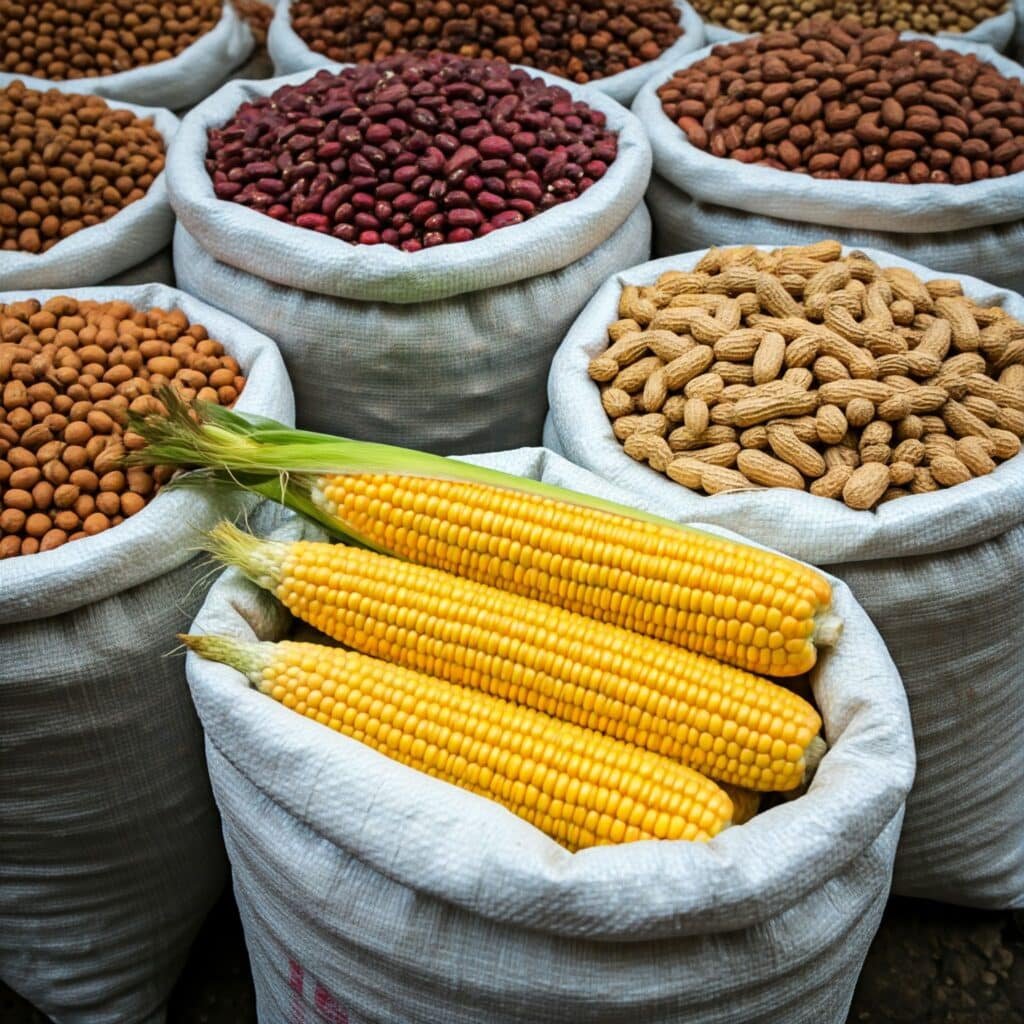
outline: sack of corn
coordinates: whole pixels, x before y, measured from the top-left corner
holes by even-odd
[[[995,909],[1024,903],[1024,641],[1017,627],[1024,615],[1024,456],[1017,454],[1024,428],[1024,298],[965,275],[938,273],[885,253],[863,250],[859,255],[827,242],[774,252],[776,294],[752,250],[710,250],[657,260],[613,277],[598,291],[552,361],[546,444],[674,520],[709,522],[738,531],[842,578],[878,627],[900,671],[913,718],[918,766],[896,862],[895,893]],[[696,361],[682,377],[647,349],[642,331],[667,358]],[[623,368],[607,376],[595,359],[614,355],[608,336],[623,354]],[[749,304],[733,325],[724,323],[733,301]],[[657,384],[666,373],[671,383],[659,400]]]
[[[99,116],[89,96],[86,115],[75,99],[63,107],[52,103],[48,112],[45,93],[53,84],[36,82],[29,91],[11,84],[25,79],[0,73],[0,103],[6,102],[24,130],[24,116],[31,110],[31,157],[19,169],[32,165],[32,181],[43,181],[43,215],[29,205],[36,195],[20,181],[0,170],[4,194],[0,206],[11,219],[3,222],[3,240],[14,239],[16,247],[0,249],[0,290],[147,283],[174,283],[170,245],[174,222],[162,171],[164,157],[180,121],[168,110],[109,100]],[[97,115],[104,122],[110,111],[129,110],[138,120],[129,127],[111,119],[102,142],[124,147],[113,162],[108,159],[103,178],[95,178]],[[58,242],[41,247],[40,231],[35,231],[28,250],[20,244],[24,239],[15,218],[27,213],[36,215],[23,223],[38,225],[44,218],[54,223],[46,226]],[[145,194],[125,203],[123,195],[112,206],[102,190],[126,182],[125,187]],[[75,128],[56,133],[63,117],[69,117]],[[96,223],[82,224],[81,211],[93,212]]]
[[[227,492],[201,496],[159,491],[151,501],[152,481],[110,468],[67,470],[92,457],[94,444],[121,449],[121,429],[103,409],[68,409],[112,393],[144,365],[173,376],[177,356],[153,356],[146,339],[133,354],[149,361],[133,361],[113,331],[115,321],[87,325],[82,315],[64,317],[59,336],[72,331],[91,332],[77,350],[89,361],[63,359],[56,369],[29,363],[26,348],[37,343],[61,292],[0,293],[0,381],[7,412],[1,431],[43,412],[45,402],[55,411],[26,430],[16,445],[5,432],[0,446],[0,721],[2,721],[3,783],[0,785],[0,979],[53,1020],[121,1024],[164,1020],[162,1007],[226,872],[218,821],[204,764],[200,731],[187,691],[181,656],[173,656],[174,633],[189,625],[210,581],[196,555],[198,533],[241,507]],[[118,331],[149,339],[159,351],[182,312],[192,326],[192,345],[201,325],[236,359],[246,380],[236,407],[288,421],[294,416],[288,380],[274,342],[195,299],[161,285],[73,290],[74,299],[112,304],[111,318],[153,309],[168,317],[158,329],[123,322]],[[52,503],[46,512],[32,512],[22,542],[14,531],[30,491],[37,509]],[[97,369],[96,352],[106,344],[112,357],[105,382],[83,378]],[[69,395],[54,398],[72,371],[84,371]],[[24,370],[40,371],[26,398]],[[79,444],[61,442],[61,421]],[[37,299],[43,308],[18,327]],[[40,448],[40,433],[59,432]]]
[[[59,26],[47,45],[35,46],[35,25],[19,34],[13,20],[7,27],[4,70],[13,72],[32,88],[92,93],[111,99],[183,112],[210,94],[246,61],[255,46],[251,29],[239,15],[232,0],[202,0],[196,4],[166,3],[154,9],[145,28],[160,32],[159,45],[169,48],[154,52],[149,32],[142,47],[134,37],[141,18],[127,6],[119,10],[124,21],[111,21],[109,12],[102,21],[106,36],[83,38],[83,23]],[[59,74],[48,79],[41,55],[57,61],[61,54],[50,52],[55,48],[74,48],[70,68],[64,63]],[[99,20],[97,12],[86,12],[94,22]],[[12,41],[24,47],[19,53]]]
[[[308,71],[264,82],[230,83],[194,110],[184,121],[168,162],[168,187],[178,220],[174,244],[175,269],[179,285],[277,339],[294,385],[299,426],[444,452],[469,452],[540,441],[545,406],[544,383],[551,355],[599,279],[649,254],[650,222],[642,200],[649,176],[650,148],[636,119],[608,97],[567,85],[572,97],[607,116],[607,130],[617,133],[617,153],[604,176],[576,198],[485,236],[407,252],[388,244],[355,244],[309,228],[279,221],[216,195],[207,165],[210,129],[221,129],[244,104],[312,78]],[[336,134],[334,113],[326,119]]]
[[[208,534],[206,548],[232,568],[215,584],[188,637],[189,671],[252,961],[261,1021],[308,1013],[353,1021],[590,1021],[618,1019],[727,1021],[841,1022],[886,897],[914,757],[905,697],[882,641],[845,586],[789,559],[623,508],[624,492],[539,448],[473,457],[474,467],[396,449],[275,428],[214,410],[206,423],[152,417],[141,428],[150,458],[198,461],[215,474],[298,508],[333,533],[363,545],[328,544],[308,521],[291,520],[267,542],[224,523]],[[789,681],[791,688],[750,673],[751,666]],[[759,795],[772,801],[755,817]]]
[[[823,177],[785,167],[743,162],[744,154],[720,157],[690,141],[685,131],[666,113],[659,92],[678,70],[690,68],[712,54],[712,47],[687,55],[673,70],[648,80],[631,106],[648,132],[654,153],[654,168],[647,199],[653,223],[655,256],[683,253],[713,245],[738,245],[751,240],[778,245],[804,245],[826,236],[857,247],[872,247],[948,273],[968,268],[984,280],[1024,292],[1024,261],[1018,258],[1024,239],[1024,190],[1018,173],[1007,166],[989,174],[998,146],[974,137],[966,157],[952,139],[945,172],[928,155],[940,144],[931,133],[953,123],[969,135],[965,120],[949,114],[966,110],[948,96],[932,109],[911,99],[900,107],[904,149],[890,148],[871,171],[921,165],[925,179],[904,177],[902,182],[857,180],[836,169],[843,154],[867,167],[872,147],[881,152],[891,133],[869,95],[862,112],[850,103],[835,117],[849,116],[854,125],[831,121],[811,172],[821,171],[816,160],[831,161]],[[1024,69],[987,47],[945,38],[938,41],[943,50],[976,56],[1014,83],[1024,77]],[[794,122],[778,145],[793,145],[790,155],[797,161],[803,140],[794,130],[813,131],[811,124]],[[1001,118],[1013,116],[1005,103],[996,105],[1002,113],[990,124],[1013,143],[1012,129]],[[862,133],[852,142],[831,142],[849,127]],[[811,93],[819,108],[834,102]],[[949,184],[952,173],[962,174],[965,184]],[[946,72],[955,77],[961,71],[949,67]],[[870,118],[873,123],[862,125],[858,118]],[[975,151],[986,159],[974,162]],[[865,67],[858,74],[876,74]]]
[[[586,84],[624,104],[630,103],[646,80],[652,76],[674,67],[679,58],[705,45],[705,34],[701,18],[685,0],[673,0],[679,12],[678,23],[683,33],[675,42],[663,49],[657,57],[641,62],[638,66],[590,80]],[[267,47],[276,75],[288,75],[301,70],[336,66],[335,58],[327,57],[323,51],[330,49],[322,43],[314,50],[292,25],[292,0],[286,0],[278,4],[267,38]],[[353,58],[339,54],[337,60],[343,62]],[[337,37],[345,35],[345,29],[334,30]],[[468,24],[455,15],[461,26]],[[346,40],[338,38],[337,45],[342,45]],[[511,56],[511,63],[522,63]],[[373,43],[364,43],[364,47],[370,48]],[[487,49],[484,42],[478,50]],[[327,36],[327,31],[322,31],[322,38]]]

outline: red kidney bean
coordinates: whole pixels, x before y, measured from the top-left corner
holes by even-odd
[[[333,74],[324,70],[300,86],[282,87],[271,96],[242,105],[228,125],[208,132],[207,166],[217,198],[244,204],[279,220],[358,244],[388,244],[408,252],[469,239],[520,223],[579,195],[606,174],[617,155],[617,137],[606,129],[604,115],[573,99],[567,91],[498,63],[434,53],[395,56]],[[968,155],[972,160],[988,159],[997,142],[990,123],[985,128],[994,144]]]

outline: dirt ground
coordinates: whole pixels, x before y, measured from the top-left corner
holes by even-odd
[[[1024,914],[981,912],[910,900],[892,899],[862,972],[847,1024],[1024,1024]],[[251,979],[239,921],[232,899],[226,895],[207,921],[193,949],[189,963],[172,996],[167,1024],[255,1024],[256,1018]],[[48,1024],[48,1020],[0,983],[0,1024]]]

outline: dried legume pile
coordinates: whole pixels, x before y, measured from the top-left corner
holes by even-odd
[[[691,0],[692,5],[706,21],[743,33],[767,32],[792,28],[810,15],[821,13],[838,20],[848,17],[855,18],[867,27],[891,27],[900,31],[911,30],[929,34],[940,32],[967,32],[980,23],[1006,10],[1008,3],[997,0],[937,0],[928,3],[922,0],[804,0],[782,3],[777,0]]]
[[[168,384],[187,399],[197,398],[231,406],[246,383],[238,364],[199,324],[191,324],[180,310],[137,310],[125,301],[101,303],[57,296],[41,304],[34,299],[0,305],[0,558],[37,553],[106,530],[140,511],[173,472],[172,467],[118,467],[125,450],[139,446],[138,436],[125,432],[127,410],[143,413],[165,410],[153,391]]]
[[[718,156],[829,179],[847,179],[906,184],[931,183],[964,184],[1024,170],[1024,82],[1006,77],[978,56],[956,53],[924,40],[901,40],[896,32],[815,18],[801,23],[793,32],[777,32],[714,48],[710,56],[677,73],[658,91],[665,113],[677,123],[694,146]]]
[[[378,60],[398,51],[439,50],[466,57],[500,59],[544,70],[582,84],[608,77],[655,59],[681,36],[680,13],[671,0],[552,0],[531,6],[514,0],[456,2],[433,0],[377,2],[373,0],[350,0],[338,4],[327,0],[293,0],[290,10],[292,28],[314,51],[344,64]]]
[[[239,15],[247,22],[253,34],[257,46],[265,46],[267,33],[274,14],[274,9],[272,4],[258,0],[232,0],[234,6]]]
[[[98,77],[157,63],[177,56],[216,24],[222,12],[222,0],[139,2],[135,0],[71,0],[35,2],[28,0],[0,0],[0,70],[56,80]]]
[[[79,230],[101,223],[144,196],[164,166],[164,140],[150,120],[137,118],[131,111],[110,108],[101,97],[28,89],[19,80],[0,90],[0,250],[42,253]]]
[[[1024,431],[1024,325],[997,306],[980,307],[952,280],[923,281],[907,269],[881,266],[856,251],[844,258],[838,241],[765,252],[749,247],[708,251],[691,272],[667,271],[652,286],[623,288],[617,321],[609,326],[610,347],[590,362],[589,375],[600,384],[602,403],[627,454],[686,487],[710,494],[761,487],[787,487],[838,500],[863,511],[893,499],[952,486],[988,473],[1019,452]]]
[[[445,243],[463,242],[524,221],[577,197],[603,176],[617,154],[617,135],[605,129],[605,114],[573,99],[567,91],[500,63],[437,54],[396,56],[336,73],[322,71],[302,85],[281,87],[270,96],[243,105],[223,128],[210,130],[206,165],[218,197],[246,205],[279,220],[360,244],[386,243],[410,252]]]

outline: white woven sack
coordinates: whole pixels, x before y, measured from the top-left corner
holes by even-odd
[[[232,70],[242,64],[254,49],[254,38],[248,25],[236,12],[231,0],[223,0],[223,12],[217,24],[178,55],[168,60],[130,70],[103,76],[56,81],[22,75],[17,75],[29,86],[36,89],[56,88],[62,91],[93,93],[107,98],[177,111],[190,107],[215,90],[228,76]]]
[[[702,497],[628,457],[615,437],[586,368],[590,358],[607,346],[606,325],[616,318],[621,283],[649,284],[667,269],[691,269],[702,252],[655,261],[615,276],[598,291],[555,356],[549,381],[551,412],[546,435],[567,457],[680,521],[697,519],[742,531],[749,537],[824,568],[846,581],[883,635],[900,670],[909,699],[919,762],[896,864],[894,890],[901,894],[985,907],[1024,906],[1024,634],[1024,454],[1001,464],[993,474],[955,487],[886,503],[873,513],[855,511],[834,500],[784,489]],[[942,274],[959,280],[967,293],[984,304],[995,302],[1024,319],[1024,299],[970,277]],[[936,276],[931,270],[892,256],[866,250],[880,264],[907,267],[924,278]]]
[[[632,106],[648,131],[654,152],[655,169],[647,199],[654,224],[656,256],[684,252],[713,245],[756,242],[797,245],[832,236],[852,246],[878,248],[939,270],[955,272],[967,267],[986,280],[1024,292],[1024,173],[962,185],[910,185],[817,179],[806,175],[715,157],[694,147],[662,109],[656,90],[672,76],[668,73],[646,82]],[[1024,69],[986,47],[953,40],[942,40],[947,49],[976,53],[1009,77],[1024,78]],[[678,66],[686,67],[710,55],[709,47],[687,56]]]
[[[162,172],[156,178],[143,198],[129,205],[108,220],[73,234],[42,254],[0,251],[0,290],[79,287],[107,283],[127,283],[122,276],[131,274],[140,263],[162,274],[149,280],[170,284],[174,277],[165,276],[174,271],[166,262],[161,266],[147,262],[170,245],[174,221]],[[167,149],[179,126],[179,119],[168,110],[108,100],[110,108],[131,110],[139,118],[151,118]],[[41,83],[25,77],[0,74],[0,90],[17,79],[32,88],[50,88],[52,83]]]
[[[1013,0],[1013,4],[999,14],[980,22],[967,32],[939,32],[932,36],[921,34],[921,38],[932,38],[944,44],[950,40],[961,41],[989,46],[1000,52],[1004,52],[1009,48],[1018,19],[1014,6],[1020,0]],[[711,45],[731,42],[747,37],[751,34],[740,33],[712,23],[704,21],[704,36]]]
[[[682,56],[703,46],[706,41],[702,19],[685,0],[673,0],[680,13],[679,22],[685,33],[657,59],[620,73],[593,82],[584,87],[599,91],[624,104],[629,104],[645,81],[662,71],[674,69]],[[290,19],[290,0],[278,4],[268,32],[267,47],[277,75],[287,75],[302,70],[325,67],[334,69],[341,66],[314,50],[292,29]]]
[[[239,509],[238,500],[170,490],[117,528],[48,552],[0,562],[0,743],[3,779],[0,796],[0,978],[59,1024],[156,1024],[194,936],[224,882],[224,855],[206,773],[199,729],[185,685],[183,657],[170,654],[203,599],[208,581],[203,562],[195,557],[196,532]],[[272,341],[191,297],[159,284],[130,288],[72,290],[76,298],[125,299],[137,307],[179,307],[238,359],[249,379],[236,407],[289,422],[294,413],[284,366]],[[34,290],[30,293],[0,293],[0,303],[58,294]]]
[[[642,199],[649,178],[650,150],[641,126],[629,112],[605,96],[562,83],[573,95],[607,114],[609,126],[619,132],[619,153],[605,177],[576,199],[518,225],[466,243],[444,245],[410,254],[387,245],[359,246],[280,222],[238,204],[217,199],[204,164],[208,128],[225,124],[242,102],[309,79],[309,70],[282,79],[229,83],[184,119],[168,160],[168,190],[179,221],[175,236],[175,270],[180,286],[273,336],[280,345],[295,388],[299,426],[445,452],[482,450],[539,441],[546,404],[545,383],[550,358],[571,322],[592,294],[594,281],[649,255],[650,223]]]
[[[416,772],[287,709],[255,691],[235,670],[188,656],[189,683],[206,736],[207,754],[253,968],[260,1024],[321,1020],[366,1024],[553,1024],[621,1021],[759,1024],[843,1024],[862,961],[884,908],[904,797],[914,772],[910,724],[898,675],[873,626],[843,584],[836,582],[835,606],[846,622],[842,643],[814,671],[814,688],[831,746],[808,794],[721,834],[708,844],[652,842],[592,849],[573,855],[495,803]],[[246,638],[279,639],[290,621],[278,604],[231,570],[215,584],[192,630]],[[622,501],[625,493],[542,449],[521,449],[471,460]],[[285,534],[319,535],[293,520]]]

